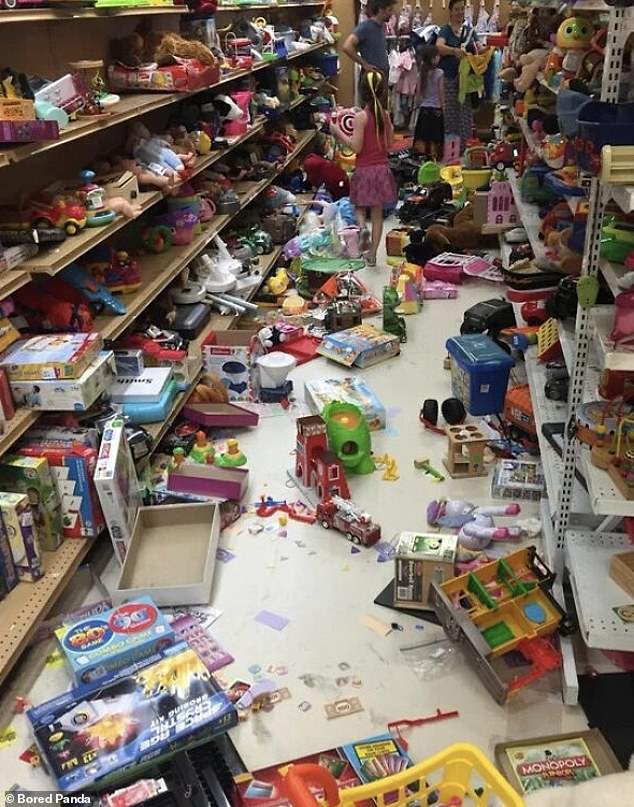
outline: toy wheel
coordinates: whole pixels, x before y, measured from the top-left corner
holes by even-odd
[[[439,409],[438,402],[436,399],[425,399],[421,412],[421,416],[423,420],[437,426]]]
[[[73,222],[65,222],[64,229],[67,235],[71,236],[75,235],[79,231],[79,227]]]
[[[3,6],[8,9],[13,9],[17,7],[17,0],[3,0]]]
[[[354,538],[352,534],[349,532],[348,531],[345,535],[346,539],[350,542],[354,542]]]
[[[457,425],[463,423],[466,418],[466,412],[464,406],[460,400],[456,398],[449,398],[444,401],[442,405],[442,414],[446,422],[450,425]]]
[[[324,519],[321,522],[321,526],[325,529],[330,529],[330,525],[329,522]]]

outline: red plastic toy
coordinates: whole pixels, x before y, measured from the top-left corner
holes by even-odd
[[[352,502],[339,496],[333,496],[326,499],[317,506],[316,515],[322,526],[327,529],[333,528],[344,534],[349,541],[371,547],[381,539],[381,528],[372,521],[371,517]]]

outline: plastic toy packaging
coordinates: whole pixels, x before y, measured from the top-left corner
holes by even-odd
[[[426,682],[446,676],[453,671],[459,657],[457,646],[447,638],[442,638],[411,646],[401,648],[401,656],[403,661],[422,682]]]
[[[622,343],[626,341],[631,341],[634,336],[634,289],[618,294],[615,299],[615,315],[613,327],[609,338],[616,343]]]

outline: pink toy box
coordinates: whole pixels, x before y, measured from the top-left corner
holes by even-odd
[[[423,271],[425,279],[430,281],[437,280],[455,284],[462,284],[464,273],[477,275],[479,271],[490,268],[490,262],[478,257],[445,252],[437,256],[425,264]]]
[[[183,59],[177,64],[162,67],[158,67],[154,64],[146,65],[135,68],[129,68],[117,63],[108,66],[108,84],[112,91],[141,89],[147,91],[172,92],[176,91],[183,92],[203,89],[217,83],[220,77],[220,71],[217,65],[207,66],[194,59]]]
[[[191,464],[183,464],[179,467],[170,469],[167,484],[168,490],[178,493],[182,492],[215,499],[240,501],[247,492],[249,475],[247,470],[243,468],[231,468],[193,463]]]
[[[54,140],[59,139],[59,127],[56,121],[30,120],[26,121],[18,120],[0,120],[0,143],[15,143]]]

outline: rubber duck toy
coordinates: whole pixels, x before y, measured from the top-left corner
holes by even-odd
[[[226,450],[218,457],[217,464],[225,467],[238,467],[246,464],[247,459],[240,449],[238,440],[234,438],[227,439]]]
[[[208,457],[213,457],[215,451],[212,443],[208,441],[206,433],[203,430],[196,432],[195,439],[195,443],[190,452],[190,458],[195,462],[202,464],[211,464]]]

